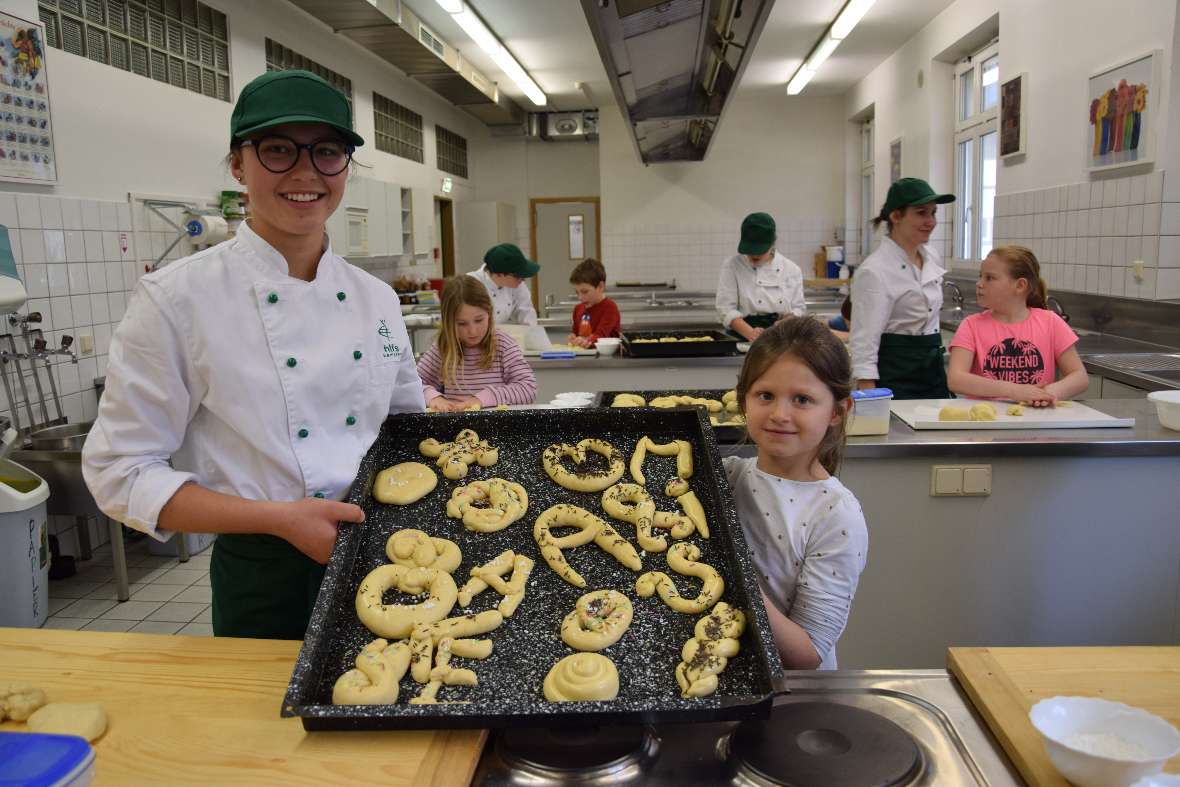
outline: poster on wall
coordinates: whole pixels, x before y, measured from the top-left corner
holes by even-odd
[[[1151,162],[1155,109],[1159,104],[1159,72],[1162,51],[1156,50],[1097,72],[1090,77],[1088,95],[1087,168],[1096,171]]]
[[[1005,159],[1025,154],[1027,150],[1027,120],[1025,112],[1027,81],[1027,74],[1022,73],[1000,84],[1000,158]]]
[[[891,141],[890,146],[890,184],[894,183],[902,177],[902,140],[900,137]]]
[[[0,11],[0,180],[33,183],[55,183],[57,179],[56,161],[50,112],[48,79],[45,66],[45,51],[43,26]]]
[[[576,214],[568,216],[569,250],[569,258],[572,260],[579,260],[583,259],[585,255],[584,242],[584,216],[580,214]]]

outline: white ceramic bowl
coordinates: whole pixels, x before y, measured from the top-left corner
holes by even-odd
[[[1180,775],[1163,773],[1159,773],[1136,781],[1131,787],[1180,787]]]
[[[1144,777],[1159,773],[1166,761],[1180,753],[1180,732],[1165,720],[1139,708],[1098,698],[1059,696],[1040,701],[1030,710],[1030,721],[1042,736],[1049,758],[1062,775],[1077,787],[1125,787]]]
[[[1150,392],[1147,398],[1155,403],[1159,419],[1162,425],[1170,429],[1180,431],[1180,390],[1163,390]]]
[[[601,338],[596,341],[596,348],[599,355],[604,356],[608,356],[617,353],[621,344],[621,339],[615,338]]]

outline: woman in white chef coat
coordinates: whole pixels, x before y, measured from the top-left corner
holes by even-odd
[[[942,283],[945,273],[939,253],[927,242],[936,225],[937,205],[954,202],[954,194],[937,194],[924,180],[903,177],[891,185],[879,216],[873,222],[875,228],[884,222],[888,230],[875,251],[858,266],[851,285],[852,315],[850,345],[854,375],[860,388],[886,387],[892,389],[895,399],[949,398],[938,315],[942,305]]]
[[[768,213],[749,214],[742,222],[738,254],[722,262],[715,303],[722,325],[749,341],[753,341],[764,330],[785,316],[804,314],[806,310],[802,272],[796,264],[774,249],[777,238],[775,221]]]
[[[364,142],[351,128],[351,112],[345,96],[319,77],[303,70],[262,75],[244,87],[231,116],[230,169],[249,191],[250,216],[232,239],[142,277],[111,343],[106,390],[83,452],[83,475],[103,512],[160,540],[185,532],[218,532],[212,555],[213,625],[216,635],[302,639],[340,523],[362,522],[361,508],[341,501],[388,413],[424,410],[421,385],[394,289],[334,254],[324,224],[342,200],[353,150]]]
[[[523,286],[526,280],[536,275],[540,267],[536,262],[527,259],[519,247],[514,244],[505,243],[494,246],[485,253],[483,266],[467,274],[483,283],[492,300],[495,325],[514,324],[537,326],[538,319],[528,287]]]

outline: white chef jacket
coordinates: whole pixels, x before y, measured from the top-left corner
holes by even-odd
[[[533,305],[527,279],[516,288],[499,286],[491,278],[486,266],[467,273],[483,283],[491,298],[493,305],[494,320],[497,325],[508,324],[519,324],[535,326],[538,322],[537,314]]]
[[[363,458],[389,412],[424,411],[422,388],[394,289],[335,255],[327,242],[313,282],[290,277],[284,256],[243,223],[234,238],[141,278],[111,342],[105,392],[82,454],[83,476],[100,509],[111,517],[165,541],[172,533],[156,531],[160,510],[183,483],[193,481],[213,490],[253,500],[291,501],[317,495],[341,500],[351,484]]]
[[[772,260],[755,268],[743,254],[734,255],[722,263],[715,300],[716,309],[723,326],[728,328],[734,319],[754,314],[803,315],[806,311],[802,272],[796,264],[776,251]]]
[[[854,379],[879,380],[878,357],[882,333],[918,336],[940,333],[939,314],[943,301],[942,282],[946,272],[938,252],[929,243],[918,248],[924,263],[920,269],[915,267],[904,250],[886,235],[876,249],[857,268],[851,284],[852,313],[850,345]]]

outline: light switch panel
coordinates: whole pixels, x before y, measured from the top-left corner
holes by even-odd
[[[962,491],[964,495],[986,496],[991,494],[992,478],[992,469],[990,465],[981,465],[977,466],[963,466],[963,474]]]
[[[955,466],[932,466],[931,496],[957,496],[963,494],[963,471],[961,467]]]

